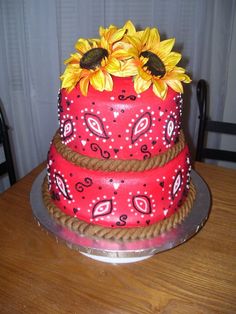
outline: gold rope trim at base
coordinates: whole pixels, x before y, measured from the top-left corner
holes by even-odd
[[[132,240],[145,239],[155,237],[169,230],[173,227],[182,222],[189,213],[193,205],[195,199],[196,191],[193,183],[190,183],[190,187],[187,198],[181,207],[171,216],[159,222],[152,225],[146,227],[120,228],[108,228],[97,225],[87,223],[76,218],[65,214],[52,202],[50,194],[47,187],[47,179],[45,178],[42,188],[43,200],[46,207],[47,207],[50,214],[57,222],[73,231],[77,232],[86,236],[92,237],[96,237],[106,239],[127,241],[128,240]]]
[[[167,151],[163,153],[144,160],[139,160],[135,159],[129,160],[118,160],[110,159],[106,160],[102,159],[94,158],[79,154],[80,153],[74,151],[67,146],[61,142],[61,138],[59,132],[56,133],[53,139],[53,143],[57,150],[63,158],[72,163],[78,166],[89,169],[94,170],[109,171],[109,172],[113,171],[118,172],[122,171],[126,172],[133,171],[143,171],[162,166],[177,156],[181,152],[185,145],[185,140],[184,135],[181,129],[179,137],[179,141]]]

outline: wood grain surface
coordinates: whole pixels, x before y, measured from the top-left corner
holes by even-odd
[[[158,254],[151,258],[141,262],[131,264],[115,265],[98,262],[88,258],[76,251],[70,249],[38,226],[32,215],[29,199],[32,183],[39,172],[44,168],[45,164],[41,165],[0,196],[0,308],[0,313],[82,313],[123,314],[129,313],[138,314],[159,313],[166,314],[179,313],[183,314],[214,313],[236,313],[236,278],[235,274],[236,238],[236,171],[201,163],[197,163],[195,167],[209,185],[212,193],[212,208],[210,216],[204,228],[194,237],[186,243],[166,252]]]

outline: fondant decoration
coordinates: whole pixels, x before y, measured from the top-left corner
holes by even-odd
[[[99,217],[100,216],[104,216],[110,214],[112,211],[112,200],[103,200],[101,201],[100,201],[94,206],[92,214],[93,218]]]
[[[126,225],[126,221],[128,217],[126,214],[124,214],[119,217],[119,221],[117,222],[116,223],[117,226],[122,227],[120,226],[125,226]]]
[[[62,157],[53,144],[50,151],[50,160],[55,160],[50,166],[50,173],[49,177],[54,177],[51,184],[51,191],[59,191],[62,196],[59,201],[55,200],[56,205],[64,212],[68,215],[74,217],[74,213],[73,208],[82,209],[77,211],[76,217],[83,221],[110,228],[120,228],[116,223],[119,222],[122,215],[127,215],[125,228],[136,227],[139,220],[138,226],[143,227],[148,225],[146,221],[150,220],[149,225],[162,221],[165,217],[169,217],[175,213],[180,200],[183,204],[188,194],[188,189],[190,165],[187,163],[188,150],[187,146],[174,158],[160,167],[142,171],[98,171],[81,167]],[[54,174],[59,174],[57,181]],[[65,195],[70,196],[71,200],[67,199]],[[168,208],[168,212],[163,211]],[[59,182],[60,189],[57,187]]]
[[[99,145],[95,143],[91,143],[90,148],[91,146],[91,150],[95,152],[99,151],[102,158],[107,159],[111,158],[110,157],[110,153],[109,152],[104,150],[104,152]]]
[[[146,159],[151,158],[151,154],[148,150],[148,148],[146,144],[145,144],[141,146],[141,152],[144,153],[143,159],[145,160]]]
[[[66,199],[71,200],[71,198],[68,192],[66,183],[63,177],[58,173],[56,173],[55,176],[56,185],[60,191]]]
[[[79,192],[83,192],[84,190],[84,188],[91,187],[93,183],[92,179],[88,177],[86,177],[85,179],[84,177],[84,182],[77,182],[75,186],[75,189]]]
[[[59,113],[60,126],[69,118],[73,123],[73,135],[64,140],[64,143],[73,150],[79,153],[93,158],[126,159],[137,159],[142,160],[151,156],[145,153],[145,146],[141,149],[142,145],[147,145],[147,151],[153,156],[166,152],[170,148],[174,145],[180,129],[180,117],[176,103],[176,98],[179,94],[170,89],[165,100],[153,96],[152,90],[149,90],[142,94],[141,98],[137,96],[135,101],[128,99],[124,102],[118,100],[118,95],[122,94],[122,89],[124,85],[126,89],[125,94],[130,95],[135,92],[133,88],[133,83],[131,78],[125,78],[113,77],[114,91],[114,100],[111,99],[110,93],[104,93],[91,89],[90,93],[85,97],[82,95],[78,98],[78,89],[74,89],[68,94],[65,88],[61,90],[62,99],[61,104],[64,113],[67,107],[66,96],[73,100],[73,106],[70,107],[70,114]],[[171,115],[174,119],[174,130],[172,136],[166,138],[165,133],[167,133],[167,123]],[[91,147],[91,143],[98,144],[95,146]],[[105,152],[105,157],[99,152]]]
[[[80,89],[83,95],[87,95],[89,83],[98,91],[113,91],[113,79],[112,75],[123,77],[130,77],[134,76],[134,88],[137,94],[143,93],[152,85],[154,94],[162,99],[166,98],[168,86],[177,92],[182,93],[183,91],[182,82],[188,83],[191,81],[183,68],[176,66],[181,58],[181,54],[171,51],[174,45],[175,38],[160,41],[159,31],[155,28],[147,28],[143,31],[137,31],[131,21],[127,21],[123,27],[119,29],[113,25],[106,29],[100,27],[100,38],[87,40],[83,39],[79,39],[75,45],[76,53],[72,54],[65,62],[67,66],[64,73],[61,77],[62,81],[62,87],[70,91],[79,83]],[[120,94],[117,98],[122,101],[133,100],[137,98],[133,93],[127,96]]]
[[[64,121],[62,128],[62,133],[63,139],[66,139],[72,136],[73,134],[73,124],[72,120],[68,119]]]
[[[114,189],[117,190],[119,188],[120,184],[121,183],[116,183],[118,182],[114,183],[113,182]]]
[[[93,134],[102,138],[106,139],[110,138],[109,137],[106,133],[102,120],[97,116],[94,114],[86,113],[85,116],[85,121],[88,128]]]
[[[172,197],[173,199],[179,190],[182,182],[182,178],[181,171],[177,171],[179,172],[177,173],[172,186]]]
[[[132,129],[131,140],[132,144],[141,136],[147,132],[148,132],[151,127],[151,122],[152,122],[151,118],[151,114],[148,112],[147,112],[141,116],[134,124]]]
[[[118,96],[118,99],[121,100],[125,100],[129,99],[133,101],[136,100],[136,96],[134,95],[130,95],[126,96],[122,94]]]
[[[167,143],[170,144],[171,140],[175,127],[175,120],[173,116],[171,115],[168,120],[167,122],[165,134],[165,138]]]
[[[190,207],[184,207],[177,213],[182,204],[189,204],[188,195],[192,188],[190,177],[191,168],[188,148],[185,144],[183,133],[180,133],[180,119],[182,112],[182,82],[188,83],[191,81],[184,69],[177,65],[181,58],[180,54],[172,51],[174,39],[161,40],[158,30],[154,28],[148,28],[139,32],[129,20],[121,29],[111,24],[108,28],[99,28],[100,39],[79,39],[75,46],[76,51],[65,62],[67,66],[62,76],[62,88],[58,95],[58,113],[60,125],[60,135],[57,133],[52,143],[48,157],[47,175],[48,179],[48,196],[53,205],[57,207],[57,215],[62,214],[70,226],[81,225],[83,229],[103,230],[99,233],[107,236],[107,228],[119,234],[127,230],[141,227],[141,231],[153,229],[159,222],[163,227],[166,222],[172,224],[183,219]]]
[[[133,196],[133,205],[135,209],[143,214],[150,214],[151,212],[151,205],[150,200],[147,196],[143,195]]]

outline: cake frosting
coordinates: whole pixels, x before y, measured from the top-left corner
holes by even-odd
[[[111,92],[104,91],[102,93],[92,88],[87,96],[83,96],[79,90],[75,88],[69,93],[64,89],[60,90],[58,111],[60,124],[60,133],[62,138],[62,142],[75,151],[90,157],[108,159],[137,159],[141,160],[165,152],[174,145],[177,140],[179,135],[183,100],[181,94],[170,89],[164,101],[154,96],[151,88],[139,95],[135,92],[132,78],[124,78],[114,77],[113,81],[114,87]]]
[[[174,43],[173,39],[161,41],[157,29],[147,29],[138,32],[129,20],[121,29],[111,25],[108,29],[100,28],[101,39],[79,40],[76,44],[77,53],[72,55],[66,62],[67,67],[62,77],[62,86],[58,95],[58,108],[59,128],[54,137],[48,154],[47,177],[43,186],[43,196],[45,204],[54,218],[59,222],[78,232],[88,235],[112,239],[126,240],[152,237],[170,229],[185,218],[191,209],[194,200],[195,190],[190,178],[191,167],[189,151],[181,129],[182,99],[182,82],[191,82],[184,69],[176,66],[181,57],[178,53],[171,52]]]

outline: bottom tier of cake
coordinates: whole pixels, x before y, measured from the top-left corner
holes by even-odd
[[[72,229],[87,235],[119,240],[149,238],[168,230],[176,224],[181,222],[191,209],[195,196],[195,190],[190,181],[190,174],[191,168],[189,158],[189,153],[187,145],[172,159],[163,165],[142,171],[105,171],[88,169],[80,166],[68,157],[60,154],[53,143],[50,149],[48,160],[48,174],[43,187],[43,196],[45,204],[56,220]]]

